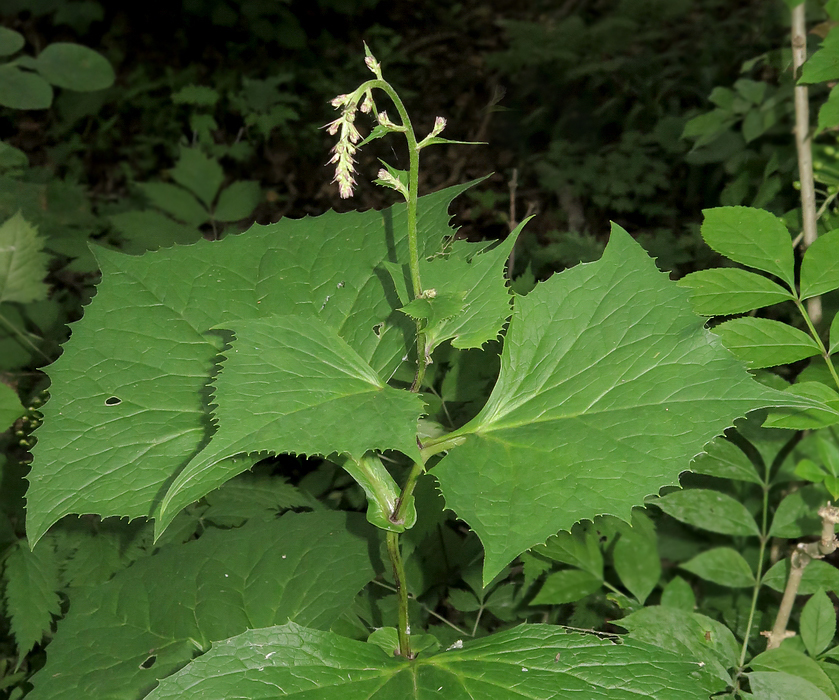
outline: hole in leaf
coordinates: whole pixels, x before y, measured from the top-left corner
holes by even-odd
[[[156,655],[150,655],[140,664],[139,668],[144,669],[149,669],[155,664],[156,660]]]
[[[373,330],[377,337],[381,337],[382,334],[385,326],[384,322],[380,322],[382,323],[376,324],[373,328]]]
[[[111,396],[105,400],[105,405],[110,406],[115,406],[121,404],[122,400],[119,398],[115,396]]]

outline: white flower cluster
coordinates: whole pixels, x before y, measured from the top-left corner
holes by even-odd
[[[331,104],[337,109],[342,109],[341,117],[326,125],[327,130],[330,135],[335,135],[340,132],[338,143],[331,149],[332,156],[328,163],[337,165],[333,182],[338,184],[341,198],[348,198],[352,196],[354,186],[356,182],[353,176],[355,172],[355,161],[354,156],[357,150],[356,145],[361,138],[360,134],[354,124],[356,111],[358,106],[358,97],[354,94],[344,94],[332,99]],[[372,102],[368,92],[362,110],[366,105],[369,112],[368,99]]]

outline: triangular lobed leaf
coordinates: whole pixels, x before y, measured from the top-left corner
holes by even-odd
[[[461,313],[442,322],[434,330],[429,342],[435,347],[446,340],[451,340],[454,347],[461,349],[482,347],[487,341],[496,339],[511,313],[511,298],[504,272],[510,253],[527,221],[524,221],[500,244],[489,250],[479,243],[480,252],[475,252],[476,245],[455,240],[452,252],[448,257],[421,262],[421,272],[424,286],[446,292],[456,292],[463,295],[463,309]]]
[[[49,368],[51,399],[44,407],[44,425],[38,429],[28,495],[27,531],[33,543],[55,522],[68,513],[150,517],[177,473],[199,451],[211,433],[207,386],[221,342],[207,330],[239,320],[297,313],[316,316],[329,326],[383,379],[389,378],[404,358],[414,323],[397,310],[401,304],[383,264],[388,261],[402,265],[408,261],[406,206],[399,205],[387,210],[335,214],[254,227],[246,234],[153,252],[137,258],[97,249],[104,279],[59,359]],[[452,235],[448,205],[473,182],[420,198],[418,205],[419,250],[424,257],[439,251],[443,236]]]
[[[444,697],[448,700],[468,700],[473,698],[549,700],[580,697],[589,700],[645,700],[706,700],[709,694],[726,687],[701,664],[653,646],[627,639],[623,644],[567,631],[552,625],[524,625],[483,639],[470,641],[457,648],[409,661],[385,653],[379,646],[289,624],[250,632],[214,645],[212,650],[164,682],[148,696],[148,700],[200,697],[206,700],[224,700],[230,697],[273,697],[364,698],[368,700],[427,700]]]
[[[517,300],[503,351],[501,374],[488,402],[476,418],[457,432],[467,440],[448,454],[434,470],[448,505],[477,532],[486,550],[484,578],[487,582],[518,554],[577,521],[606,513],[629,519],[631,508],[666,484],[672,484],[711,438],[722,433],[737,417],[759,407],[799,400],[757,384],[690,309],[687,290],[679,291],[626,232],[616,226],[601,261],[566,270]]]
[[[231,463],[227,458],[246,453],[292,453],[326,456],[336,452],[358,459],[369,450],[399,450],[417,460],[421,460],[416,441],[416,425],[424,405],[418,395],[389,387],[331,327],[316,317],[286,315],[236,321],[225,325],[237,334],[214,383],[215,416],[219,427],[207,446],[187,464],[169,488],[156,521],[157,537],[180,510],[245,469],[247,465]]]

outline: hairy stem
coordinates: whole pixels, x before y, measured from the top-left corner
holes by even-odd
[[[396,107],[408,146],[409,164],[407,195],[407,213],[409,264],[413,298],[419,298],[423,291],[420,274],[417,218],[419,155],[420,150],[409,115],[400,97],[390,84],[378,77],[360,87],[358,92],[378,88],[385,92]],[[399,533],[387,532],[387,546],[396,584],[398,603],[398,625],[399,655],[409,659],[415,658],[410,646],[410,633],[407,586],[399,542]],[[422,320],[417,320],[417,368],[410,391],[417,393],[421,389],[428,360],[426,337]],[[404,516],[404,511],[419,477],[424,471],[424,463],[414,463],[390,519],[398,523]]]
[[[805,249],[817,239],[816,224],[817,220],[811,144],[808,89],[806,85],[796,85],[794,89],[795,119],[795,137],[798,159],[802,211],[803,243]],[[801,67],[807,59],[807,47],[805,13],[805,2],[792,9],[792,22],[791,35],[794,79],[798,79]],[[807,302],[808,313],[814,323],[818,324],[822,317],[821,297],[812,297]]]
[[[398,602],[398,624],[397,628],[399,649],[398,654],[408,659],[414,659],[410,646],[410,632],[408,612],[408,594],[403,561],[401,555],[398,533],[387,532],[386,536],[388,552],[392,566]]]
[[[420,150],[410,118],[402,100],[390,84],[381,78],[366,82],[358,88],[357,93],[377,88],[386,93],[393,103],[399,115],[408,147],[409,161],[407,196],[408,239],[409,265],[413,297],[419,298],[423,291],[419,266],[418,232],[417,223],[419,156]],[[424,321],[417,319],[417,370],[410,390],[415,393],[420,390],[428,362],[426,336],[423,330]]]

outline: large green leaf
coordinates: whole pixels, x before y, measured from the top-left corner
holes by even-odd
[[[19,211],[0,226],[0,303],[9,302],[28,303],[46,298],[48,287],[43,281],[46,275],[49,258],[42,250],[43,242],[36,229],[25,220]]]
[[[249,452],[290,452],[325,456],[337,451],[359,459],[366,451],[396,449],[421,461],[416,441],[417,421],[424,406],[419,395],[388,387],[367,364],[331,327],[314,316],[306,317],[288,315],[238,321],[228,325],[237,335],[214,384],[218,429],[207,446],[180,473],[164,497],[157,525],[159,535],[180,510],[243,470],[226,458]]]
[[[385,653],[380,647],[292,624],[249,632],[213,645],[213,649],[177,674],[163,681],[147,700],[181,699],[222,700],[236,696],[242,698],[271,697],[385,700],[475,699],[510,700],[554,700],[578,698],[588,700],[702,700],[726,686],[700,663],[645,643],[627,640],[622,644],[566,631],[551,625],[524,625],[432,655],[409,661]]]
[[[503,325],[511,314],[510,295],[504,275],[504,269],[512,249],[526,221],[507,237],[504,242],[487,252],[476,254],[467,252],[473,244],[455,240],[450,257],[421,262],[422,283],[426,289],[433,288],[447,292],[456,292],[461,295],[463,306],[462,312],[451,318],[444,320],[427,332],[428,342],[432,349],[446,340],[451,340],[453,346],[461,349],[482,347],[486,342],[497,338]]]
[[[67,513],[92,513],[133,517],[152,516],[173,479],[206,443],[212,432],[207,388],[222,341],[210,328],[230,326],[243,319],[300,314],[319,317],[382,379],[389,378],[409,351],[413,322],[397,310],[401,305],[383,263],[407,263],[407,222],[404,204],[386,210],[335,214],[254,227],[246,234],[131,257],[103,250],[96,252],[104,275],[97,294],[59,358],[48,370],[52,383],[50,401],[44,406],[45,424],[39,429],[28,495],[27,533],[36,542],[51,524]],[[442,237],[453,234],[447,210],[452,199],[470,185],[462,185],[419,199],[419,249],[424,258],[440,250]],[[334,426],[317,421],[307,428],[312,433],[329,434]],[[284,387],[264,387],[266,394]],[[243,459],[240,470],[251,466]]]
[[[629,520],[631,508],[666,484],[673,484],[710,439],[721,433],[738,416],[759,407],[787,400],[783,394],[756,384],[689,308],[689,291],[676,288],[626,232],[615,226],[602,260],[562,272],[517,301],[503,352],[501,375],[483,411],[458,432],[466,442],[449,453],[434,470],[448,505],[478,533],[486,550],[484,581],[490,581],[511,559],[561,529],[568,529],[578,520],[606,513]]]
[[[159,554],[140,560],[105,584],[72,591],[70,610],[49,646],[46,665],[34,678],[30,700],[74,700],[81,697],[115,700],[141,700],[158,681],[182,667],[213,643],[252,628],[281,624],[289,620],[320,629],[328,629],[373,574],[368,554],[369,540],[349,532],[360,532],[366,527],[361,515],[334,513],[289,514],[270,522],[251,522],[234,531],[209,530],[198,541],[164,547]]]

